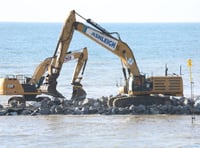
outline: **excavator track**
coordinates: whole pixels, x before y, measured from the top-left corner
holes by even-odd
[[[141,104],[144,105],[154,105],[152,104],[160,105],[171,104],[171,101],[169,96],[121,96],[117,97],[114,97],[109,99],[108,102],[108,106],[113,107],[128,107],[132,105],[136,105],[136,106]]]
[[[22,97],[15,96],[11,97],[8,101],[8,105],[11,105],[11,107],[14,101],[16,103],[16,105],[21,104],[25,104],[25,99]]]

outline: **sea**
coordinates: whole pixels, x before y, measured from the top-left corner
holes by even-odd
[[[122,116],[118,115],[50,115],[46,116],[43,115],[39,116],[0,116],[0,135],[1,147],[73,147],[117,147],[200,147],[200,119],[197,114],[195,120],[192,124],[191,116],[181,115],[126,115]],[[168,67],[168,75],[181,75],[183,78],[184,96],[189,97],[193,96],[196,97],[200,95],[200,79],[199,75],[200,69],[200,23],[100,23],[100,25],[110,32],[118,32],[122,41],[128,44],[132,51],[137,62],[140,72],[147,76],[161,76],[165,75],[165,68]],[[31,76],[36,68],[45,58],[53,56],[62,29],[63,23],[40,23],[0,22],[0,76],[15,75],[21,74]],[[116,95],[118,92],[118,87],[124,83],[123,79],[122,66],[119,58],[109,51],[80,33],[75,31],[71,42],[68,51],[82,50],[86,46],[89,52],[87,64],[84,73],[82,76],[82,84],[87,93],[87,97],[96,99],[105,96]],[[72,80],[74,69],[78,60],[72,60],[64,64],[60,75],[58,79],[58,90],[64,95],[66,99],[70,99],[72,92],[71,80]],[[9,96],[0,96],[0,104],[6,104]],[[188,60],[192,59],[192,66],[188,68]]]

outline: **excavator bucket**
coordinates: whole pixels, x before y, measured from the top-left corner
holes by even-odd
[[[76,83],[78,84],[73,85],[73,90],[71,100],[80,101],[84,100],[85,99],[87,94],[85,90],[83,89],[81,84],[80,83]]]
[[[54,74],[56,75],[47,76],[46,79],[48,78],[48,80],[49,78],[48,83],[45,83],[40,86],[40,89],[42,93],[50,95],[57,98],[65,98],[61,93],[57,91],[56,86],[57,88],[57,83],[56,78],[57,80],[58,75]]]
[[[47,84],[45,84],[41,86],[40,89],[42,93],[52,96],[58,98],[66,98],[59,92],[58,92],[55,86]]]

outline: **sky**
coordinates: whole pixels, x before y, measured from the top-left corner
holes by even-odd
[[[90,18],[98,22],[200,22],[200,0],[0,0],[0,22],[64,22],[70,11],[74,10],[86,18]]]

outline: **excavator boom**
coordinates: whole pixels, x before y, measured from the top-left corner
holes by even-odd
[[[77,65],[76,66],[74,70],[73,76],[71,84],[74,85],[75,85],[76,82],[80,83],[81,79],[82,79],[82,75],[84,74],[85,67],[87,62],[88,56],[88,52],[87,48],[82,48],[84,49],[80,52],[74,51],[68,54],[68,57],[70,57],[70,59],[78,59]],[[81,73],[81,77],[79,77],[80,71]],[[81,71],[82,69],[82,73]]]
[[[122,62],[128,69],[133,75],[140,75],[139,69],[136,62],[135,58],[134,58],[132,50],[131,51],[129,47],[127,44],[120,40],[110,35],[109,36],[104,33],[105,32],[101,32],[97,30],[95,30],[95,29],[85,25],[85,24],[79,22],[75,22],[74,25],[76,30],[87,36],[89,38],[96,42],[116,55],[120,58]]]
[[[88,52],[87,48],[85,48],[81,51],[83,52],[73,52],[69,54],[69,56],[73,55],[72,59],[73,58],[77,58],[78,60],[76,67],[75,67],[73,76],[71,84],[73,85],[73,90],[71,99],[74,100],[80,100],[78,101],[85,99],[87,94],[83,88],[82,89],[82,84],[79,82],[82,80],[82,76],[84,73],[85,67],[87,62],[88,56]],[[79,75],[81,71],[81,76],[79,76]]]

